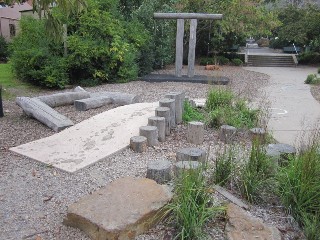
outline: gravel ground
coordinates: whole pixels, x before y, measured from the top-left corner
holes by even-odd
[[[146,153],[141,154],[133,153],[129,148],[91,166],[72,174],[64,172],[10,152],[9,148],[54,134],[55,133],[35,120],[25,116],[20,108],[12,101],[4,101],[5,118],[0,118],[0,239],[51,239],[68,239],[87,240],[86,235],[79,230],[65,226],[61,223],[66,214],[68,206],[82,197],[104,186],[115,179],[125,176],[134,176],[141,177],[146,175],[147,162],[165,157],[174,161],[175,151],[180,148],[192,146],[186,142],[186,129],[185,125],[179,125],[165,143],[161,143],[157,148],[148,148]],[[187,96],[194,98],[205,98],[207,92],[212,86],[204,84],[184,83],[149,83],[138,81],[128,83],[104,85],[85,89],[91,92],[100,91],[121,91],[140,95],[144,102],[158,101],[166,93],[172,91],[185,91]],[[238,67],[223,67],[219,72],[205,72],[200,66],[195,70],[200,74],[211,74],[215,76],[226,76],[232,80],[230,86],[237,93],[251,97],[259,93],[258,89],[268,83],[268,76],[244,70]],[[254,206],[251,211],[253,215],[259,216],[269,223],[279,228],[283,234],[284,239],[301,239],[296,227],[291,222],[291,218],[287,216],[282,207],[270,203],[270,205],[262,206]],[[77,123],[116,106],[112,105],[84,112],[76,112],[73,106],[66,106],[55,109]],[[217,151],[223,147],[218,140],[217,132],[212,130],[206,130],[204,143],[201,147],[210,151],[209,160],[213,160]],[[171,239],[171,229],[166,226],[159,225],[147,234],[138,237],[139,240]],[[223,225],[210,223],[207,227],[207,231],[212,239],[223,239]],[[46,91],[42,91],[31,96],[53,93]],[[172,69],[160,71],[173,71]]]

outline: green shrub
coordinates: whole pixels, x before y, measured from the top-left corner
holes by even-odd
[[[205,235],[203,228],[206,222],[224,211],[224,207],[213,206],[210,200],[211,199],[203,172],[203,166],[199,170],[189,171],[183,171],[177,178],[172,202],[167,207],[167,211],[172,212],[172,220],[174,221],[178,233],[175,239],[205,239]]]
[[[8,57],[9,53],[8,46],[8,44],[3,36],[0,36],[0,61],[6,61]]]
[[[268,194],[272,192],[275,185],[275,180],[274,176],[275,172],[275,165],[272,159],[268,158],[265,151],[264,147],[259,142],[253,141],[249,159],[249,160],[245,163],[240,172],[239,181],[239,188],[242,196],[250,202],[257,202],[266,198]]]
[[[232,59],[232,63],[236,66],[240,66],[244,64],[243,63],[242,60],[235,58],[236,59]]]
[[[36,20],[32,18],[25,18],[20,21],[21,33],[15,38],[10,47],[12,52],[11,57],[11,61],[13,69],[19,79],[40,86],[54,88],[63,88],[69,82],[67,71],[67,62],[62,56],[62,49],[55,46],[52,40],[48,38],[45,32],[44,21]]]
[[[215,64],[215,60],[214,58],[206,57],[202,57],[200,58],[200,62],[199,64],[203,66],[210,65],[211,65]]]
[[[306,52],[304,53],[303,53],[298,56],[298,60],[300,64],[315,64],[320,63],[320,54],[315,52]]]
[[[307,77],[307,79],[305,81],[306,84],[316,84],[320,83],[320,78],[318,78],[316,74],[309,74]]]
[[[184,110],[182,118],[184,122],[197,121],[203,121],[205,118],[203,114],[197,108],[193,107],[192,106],[188,101],[185,101],[184,104]]]
[[[279,186],[279,194],[282,202],[290,211],[300,224],[305,226],[306,228],[311,227],[310,221],[319,227],[320,215],[320,157],[318,141],[315,141],[307,150],[291,158],[288,165],[281,168],[277,177]],[[318,221],[312,221],[316,217]],[[313,240],[318,238],[309,238]],[[312,229],[309,228],[310,234]]]
[[[227,58],[223,56],[217,56],[215,62],[219,63],[221,65],[226,65],[230,63],[230,60]]]

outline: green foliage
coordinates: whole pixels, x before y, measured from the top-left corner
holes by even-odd
[[[307,239],[318,239],[319,235],[319,231],[318,227],[320,223],[320,169],[320,163],[319,144],[317,138],[307,150],[291,158],[288,165],[281,168],[277,177],[279,184],[279,194],[283,204],[288,208],[301,225],[305,226],[308,235],[318,236],[314,238],[312,237]]]
[[[298,7],[293,5],[289,5],[285,8],[281,9],[279,15],[279,19],[282,23],[282,25],[276,29],[275,33],[279,36],[279,41],[284,42],[293,42],[299,45],[309,45],[312,47],[312,51],[320,51],[319,42],[320,30],[318,22],[320,17],[320,9],[315,5],[309,4],[304,7]]]
[[[305,81],[306,84],[319,84],[320,82],[320,78],[318,78],[316,74],[309,74],[307,77],[307,79]]]
[[[205,118],[203,114],[197,108],[193,107],[192,106],[188,101],[185,101],[184,104],[184,110],[182,118],[184,122],[197,121],[203,121]]]
[[[2,36],[0,36],[0,62],[2,61],[6,61],[8,57],[9,53],[8,48],[8,43],[6,42],[4,37]]]
[[[13,69],[19,79],[33,84],[53,88],[63,88],[68,83],[67,66],[66,60],[61,57],[59,49],[57,49],[52,40],[45,35],[44,21],[32,19],[33,18],[25,18],[20,21],[21,33],[14,40],[11,45],[11,60]]]
[[[252,146],[249,159],[244,165],[240,172],[240,177],[239,188],[242,196],[250,202],[252,203],[261,200],[270,193],[275,185],[274,172],[275,174],[275,164],[272,159],[268,158],[265,151],[264,147],[257,141],[252,142]]]
[[[222,107],[231,105],[234,95],[231,90],[219,88],[213,88],[208,94],[206,101],[206,107],[208,111],[210,111],[214,110],[219,107]]]
[[[281,38],[274,39],[276,38],[272,39],[271,38],[269,46],[270,48],[279,49],[283,49],[283,47],[288,47],[286,46],[292,45],[289,41],[280,39]]]
[[[177,177],[176,182],[173,200],[167,207],[167,210],[172,212],[172,218],[175,224],[178,234],[175,239],[203,239],[205,235],[203,228],[206,222],[224,211],[224,208],[212,205],[210,195],[203,172],[203,166],[197,170],[191,171],[184,171]]]
[[[218,155],[215,162],[215,169],[213,173],[213,179],[214,183],[219,185],[222,186],[228,185],[231,181],[235,169],[235,165],[234,161],[235,157],[235,152],[233,147],[232,146],[228,148],[225,148],[223,153]]]
[[[215,64],[215,59],[210,57],[201,57],[199,63],[200,65],[204,66],[208,65],[212,65]]]
[[[235,66],[239,66],[243,65],[243,61],[240,59],[234,58],[236,59],[232,59],[232,62]]]
[[[227,58],[223,56],[217,56],[215,62],[219,63],[221,65],[228,65],[230,62],[231,61]]]
[[[298,56],[298,60],[300,64],[313,64],[320,63],[320,55],[319,53],[311,52],[307,52],[303,53]]]
[[[234,96],[234,94],[229,90],[217,89],[213,89],[209,92],[206,103],[206,108],[209,113],[208,120],[208,124],[209,126],[217,128],[224,124],[233,126],[237,128],[251,128],[255,126],[258,121],[259,111],[255,110],[252,110],[247,106],[245,101]]]

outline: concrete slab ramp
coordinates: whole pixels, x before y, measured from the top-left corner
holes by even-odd
[[[17,153],[52,166],[56,167],[68,172],[73,172],[90,165],[115,153],[129,146],[131,136],[139,135],[139,127],[147,125],[149,117],[154,116],[155,110],[159,103],[139,103],[123,106],[104,112],[49,137],[38,140],[9,149]]]

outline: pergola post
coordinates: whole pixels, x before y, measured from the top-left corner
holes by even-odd
[[[184,19],[191,19],[190,30],[189,48],[188,59],[188,77],[190,78],[194,77],[195,52],[196,44],[196,39],[197,19],[213,20],[218,20],[222,19],[222,14],[217,14],[195,13],[154,13],[154,19],[177,19],[177,24],[176,47],[176,58],[175,65],[176,69],[175,76],[178,77],[182,77],[183,51],[183,47],[184,25]]]
[[[194,73],[195,57],[196,39],[197,20],[198,19],[191,19],[190,28],[189,48],[188,59],[188,77],[194,77]]]
[[[184,28],[184,19],[177,19],[177,25],[176,44],[176,55],[175,64],[176,70],[175,74],[177,77],[181,77],[182,75],[183,57],[183,46]]]

